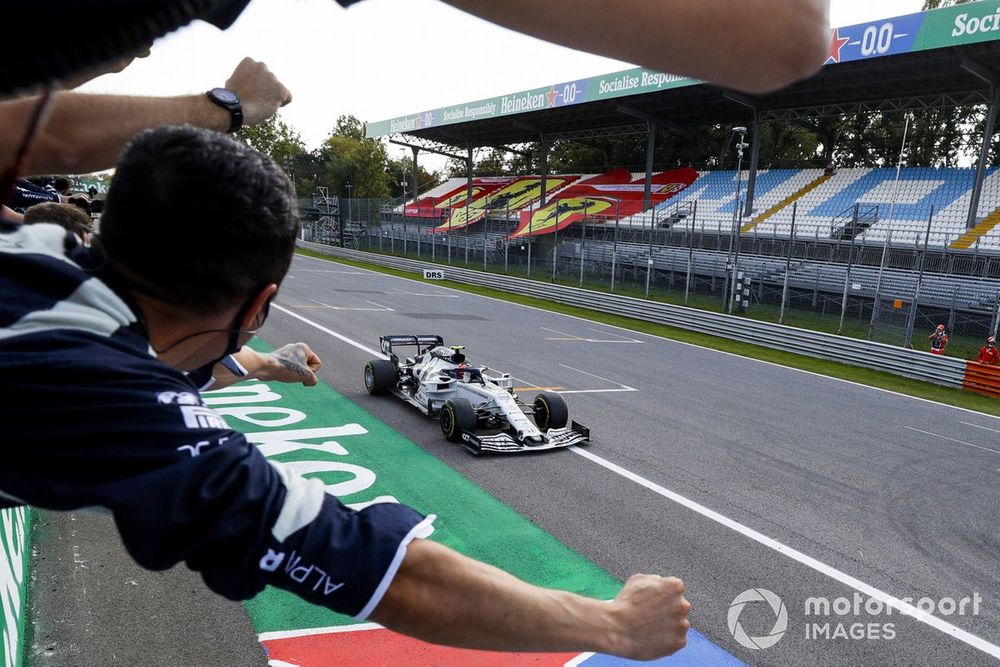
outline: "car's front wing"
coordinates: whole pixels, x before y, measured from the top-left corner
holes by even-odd
[[[463,443],[470,452],[477,455],[483,453],[513,453],[556,449],[589,442],[590,436],[590,430],[574,421],[569,428],[551,429],[545,433],[547,441],[540,443],[529,443],[518,439],[506,433],[484,436],[480,436],[467,432],[462,434]]]

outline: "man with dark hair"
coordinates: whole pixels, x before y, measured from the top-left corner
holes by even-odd
[[[226,136],[185,126],[144,131],[125,149],[109,192],[100,235],[94,253],[76,244],[53,225],[3,226],[0,240],[0,390],[6,449],[0,476],[0,508],[26,504],[59,511],[95,507],[112,511],[128,553],[147,569],[164,569],[184,560],[212,590],[233,600],[251,598],[270,583],[312,602],[433,642],[493,650],[595,651],[648,660],[684,647],[689,608],[681,580],[649,575],[633,576],[611,603],[532,586],[426,539],[434,519],[399,504],[382,503],[355,512],[327,493],[322,481],[301,479],[281,464],[269,461],[200,399],[198,384],[261,327],[291,261],[298,226],[292,186],[276,164]]]

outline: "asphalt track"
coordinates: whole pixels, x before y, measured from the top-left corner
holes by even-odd
[[[995,490],[1000,468],[1000,419],[568,317],[307,257],[297,257],[261,337],[272,346],[299,339],[309,342],[325,361],[321,379],[619,579],[638,571],[678,575],[687,582],[694,626],[718,645],[751,664],[993,664],[1000,653],[998,539],[994,520],[1000,509]],[[592,428],[594,443],[584,450],[476,458],[442,439],[437,424],[395,400],[365,395],[361,371],[381,333],[441,333],[449,344],[465,344],[471,361],[514,374],[519,387],[561,387],[574,418]],[[727,627],[727,614],[738,593],[760,587],[778,594],[788,609],[788,633],[770,649],[750,650],[737,643]],[[979,609],[919,619],[864,603],[870,598],[955,599],[980,597]],[[806,598],[852,598],[860,590],[860,614],[805,616]],[[767,635],[776,616],[760,603],[746,608],[738,620],[750,636]],[[808,638],[813,622],[875,638]]]

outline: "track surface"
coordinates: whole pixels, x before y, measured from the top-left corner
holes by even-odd
[[[325,361],[320,378],[567,544],[620,579],[640,570],[681,576],[687,582],[695,627],[731,653],[752,664],[992,664],[1000,639],[1000,570],[995,563],[1000,544],[995,525],[1000,506],[995,490],[1000,468],[1000,419],[944,406],[568,317],[307,257],[297,257],[262,336],[272,346],[300,339],[309,342]],[[379,334],[441,333],[448,344],[465,344],[470,361],[514,374],[519,387],[563,387],[573,416],[593,429],[595,441],[586,451],[641,477],[630,479],[570,450],[519,456],[475,458],[442,439],[437,424],[396,400],[366,396],[361,383],[363,363],[372,356],[357,345],[377,349]],[[890,596],[933,599],[981,596],[978,613],[937,617],[969,634],[956,638],[939,621],[923,622],[899,613],[868,615],[862,606],[860,615],[805,617],[807,597],[853,598],[857,586],[868,585]],[[726,625],[730,604],[743,590],[760,587],[777,593],[788,608],[788,632],[775,646],[752,652],[735,641]],[[893,639],[806,639],[807,622],[892,625]],[[776,617],[761,605],[750,605],[739,620],[750,636],[767,635]],[[723,516],[711,518],[691,509],[694,502]],[[747,536],[750,531],[775,541],[770,547]],[[681,502],[663,496],[664,490],[679,494]]]

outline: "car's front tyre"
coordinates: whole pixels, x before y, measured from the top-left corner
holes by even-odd
[[[540,392],[533,401],[534,413],[534,419],[539,429],[543,432],[553,429],[565,428],[568,422],[568,407],[561,395],[551,392]]]
[[[460,397],[445,401],[440,412],[440,424],[442,432],[447,440],[454,442],[461,442],[463,432],[475,433],[477,421],[475,409],[468,400]]]

